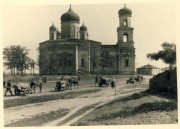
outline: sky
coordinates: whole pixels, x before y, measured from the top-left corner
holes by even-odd
[[[29,51],[29,55],[32,59],[37,60],[37,48],[40,42],[42,42],[49,39],[49,28],[53,22],[56,27],[60,29],[61,23],[60,18],[63,13],[67,12],[69,8],[69,4],[62,5],[9,5],[3,6],[2,16],[3,30],[3,48],[12,45],[19,45],[24,46],[31,51]],[[176,36],[175,15],[175,7],[174,3],[127,3],[126,7],[131,9],[132,11],[131,25],[134,29],[134,43],[136,50],[136,58],[135,60],[136,64],[136,68],[145,65],[149,63],[150,64],[160,68],[166,67],[168,66],[161,61],[152,61],[146,58],[146,54],[149,53],[156,52],[162,48],[161,44],[166,41],[175,43]],[[119,3],[117,4],[71,4],[72,10],[78,14],[80,18],[80,27],[84,21],[84,23],[87,27],[89,35],[89,39],[101,42],[104,44],[115,45],[117,42],[117,28],[119,25],[119,20],[118,13],[119,9],[124,8],[124,3]]]

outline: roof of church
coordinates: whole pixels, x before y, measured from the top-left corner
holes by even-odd
[[[118,12],[119,16],[128,15],[130,15],[131,17],[132,12],[133,11],[125,6],[127,5],[124,5],[124,8],[120,9]]]
[[[80,19],[79,15],[76,13],[71,9],[71,4],[70,7],[68,11],[61,16],[61,22],[70,22],[68,21],[78,22],[79,24]]]
[[[87,27],[84,25],[84,21],[83,24],[80,28],[80,30],[87,31]]]
[[[83,43],[84,42],[93,44],[91,43],[95,44],[93,43],[97,44],[101,44],[101,42],[93,40],[89,40],[88,38],[88,40],[84,40],[75,38],[70,38],[66,39],[62,39],[52,40],[47,40],[43,42],[38,43],[40,44],[44,44],[53,43],[53,42],[56,43],[60,42],[58,43],[63,42],[70,42],[74,43],[81,42]]]
[[[56,26],[55,28],[54,24],[53,22],[49,29],[51,31],[56,31]]]

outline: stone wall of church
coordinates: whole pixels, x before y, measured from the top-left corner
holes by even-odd
[[[135,65],[135,60],[133,56],[130,56],[124,57],[124,55],[120,55],[119,64],[120,64],[119,67],[119,74],[134,74],[135,72],[135,66],[134,63]]]
[[[119,26],[122,27],[124,26],[131,27],[131,17],[123,16],[122,15],[119,19]]]
[[[54,42],[48,43],[50,42],[45,42],[42,44],[40,44],[39,49],[40,55],[39,60],[39,64],[40,74],[46,74],[46,75],[50,74],[54,71],[56,70],[56,54],[54,52],[54,48],[53,46]]]
[[[79,52],[78,60],[79,58],[78,62],[79,66],[78,64],[78,69],[86,72],[87,74],[89,71],[89,54],[88,50],[84,50],[80,49]]]
[[[117,50],[117,46],[115,45],[103,45],[102,48],[101,52],[102,51],[104,51],[109,53],[107,59],[108,57],[108,61],[106,62],[108,62],[107,66],[101,68],[101,73],[104,74],[117,74],[118,69],[118,65]]]
[[[61,38],[78,38],[79,39],[80,38],[79,29],[79,23],[69,22],[67,22],[63,23],[65,22],[61,23]]]
[[[59,74],[66,74],[64,73],[68,74],[75,73],[76,71],[76,47],[73,45],[65,45],[60,43],[56,46],[59,46],[57,47],[56,56],[57,54],[56,58],[57,62],[56,70],[58,73]]]
[[[127,42],[124,43],[133,42],[133,33],[132,32],[133,28],[132,30],[129,28],[125,29],[127,28],[119,28],[117,29],[118,33],[118,42],[123,42],[123,36],[126,35],[127,37]]]

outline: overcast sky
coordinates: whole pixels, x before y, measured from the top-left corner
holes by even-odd
[[[26,47],[30,49],[29,56],[37,61],[37,53],[36,48],[38,47],[39,43],[49,39],[49,28],[54,21],[55,26],[60,29],[61,24],[60,19],[61,15],[69,10],[69,4],[65,5],[43,5],[39,6],[35,5],[3,6],[3,47],[14,45],[21,45]],[[167,66],[163,62],[159,61],[151,61],[146,58],[147,53],[155,52],[161,49],[161,44],[165,41],[171,42],[175,42],[175,5],[170,3],[166,3],[136,4],[129,3],[125,5],[132,10],[132,14],[131,25],[134,29],[134,39],[136,51],[136,68],[149,63],[156,66],[161,68]],[[80,5],[76,4],[72,4],[73,11],[77,13],[80,17],[80,25],[84,22],[88,29],[89,39],[102,42],[102,44],[106,44],[115,45],[117,42],[117,28],[119,25],[118,10],[124,7],[123,3],[121,4],[84,4]]]

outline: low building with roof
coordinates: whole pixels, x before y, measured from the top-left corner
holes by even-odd
[[[159,73],[161,73],[161,68],[159,68],[155,66],[148,64],[143,66],[142,66],[138,68],[137,69],[137,74],[150,75],[155,75]]]

